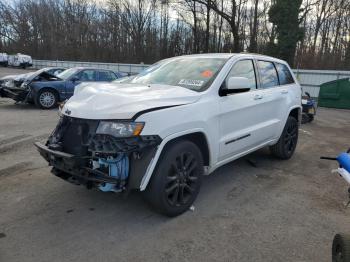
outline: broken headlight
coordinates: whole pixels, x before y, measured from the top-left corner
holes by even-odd
[[[21,84],[20,88],[25,89],[25,90],[29,89],[29,85],[27,84],[30,84],[26,81],[25,81]]]
[[[12,80],[5,80],[4,85],[5,87],[9,88],[13,88],[14,86],[14,81]]]
[[[138,136],[141,132],[144,126],[144,123],[140,122],[120,122],[104,121],[100,121],[99,125],[96,131],[96,134],[101,134],[110,135],[116,137],[127,137]]]

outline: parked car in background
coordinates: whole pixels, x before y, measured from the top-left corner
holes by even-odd
[[[5,66],[5,68],[8,64],[8,57],[7,53],[0,53],[0,64],[1,66]]]
[[[10,55],[8,57],[8,65],[10,66],[17,67],[21,67],[25,69],[25,68],[30,67],[33,65],[31,56],[22,54],[20,53],[16,53],[18,54]]]
[[[29,85],[34,82],[43,81],[51,81],[57,79],[57,75],[66,70],[65,68],[55,67],[47,67],[49,68],[44,68],[36,71],[23,74],[6,76],[0,79],[0,97],[6,97],[11,98],[17,102],[32,102],[29,96],[30,93],[28,89]]]
[[[30,99],[32,99],[37,106],[43,109],[49,109],[57,106],[58,102],[64,101],[70,98],[74,93],[75,87],[82,83],[87,82],[110,82],[118,79],[118,75],[114,72],[110,70],[79,67],[66,70],[60,74],[55,78],[53,78],[47,81],[39,81],[28,84],[28,89],[30,92]]]
[[[53,174],[72,183],[86,185],[89,189],[95,187],[104,192],[128,192],[133,189],[143,191],[146,198],[157,211],[169,216],[176,216],[189,209],[199,193],[203,174],[209,174],[224,164],[264,147],[269,147],[273,155],[281,159],[291,159],[297,145],[299,125],[301,120],[301,88],[287,63],[281,60],[266,56],[251,54],[203,54],[170,58],[155,64],[139,74],[121,83],[99,84],[85,84],[84,88],[77,89],[73,97],[66,102],[62,110],[62,116],[46,144],[35,143],[39,151],[53,168]]]
[[[45,73],[56,76],[61,73],[67,69],[60,67],[46,67],[48,68],[43,68],[39,70],[23,74],[10,75],[0,78],[0,86],[6,82],[10,80],[14,80],[15,84],[16,86],[20,86],[21,82],[28,80],[33,79],[36,77],[39,77],[35,80],[38,80],[40,76],[41,79],[45,79]],[[17,82],[19,82],[19,83],[15,83]]]

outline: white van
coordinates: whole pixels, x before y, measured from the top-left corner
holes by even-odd
[[[8,58],[8,65],[11,66],[16,67],[20,67],[24,68],[32,66],[32,60],[31,56],[18,53],[14,55],[9,55]]]
[[[5,66],[5,68],[8,64],[8,57],[7,53],[0,53],[0,64],[1,66]]]

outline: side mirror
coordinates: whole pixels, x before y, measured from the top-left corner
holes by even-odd
[[[244,77],[231,77],[226,80],[226,88],[222,89],[221,92],[222,95],[225,95],[233,93],[238,93],[250,91],[251,87],[250,89],[251,84],[249,79]]]

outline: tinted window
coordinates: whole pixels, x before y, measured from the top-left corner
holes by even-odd
[[[47,72],[53,75],[56,76],[62,72],[63,71],[65,70],[62,69],[52,69]]]
[[[66,70],[59,74],[58,77],[64,80],[66,80],[73,76],[74,75],[79,71],[79,69],[73,68]]]
[[[117,78],[114,73],[113,73],[109,71],[99,71],[99,81],[108,81],[106,82],[116,80]]]
[[[243,60],[236,62],[232,68],[227,78],[227,79],[230,77],[244,77],[250,80],[250,87],[251,89],[255,89],[256,87],[256,80],[254,67],[253,62],[252,60]]]
[[[272,87],[277,86],[279,85],[277,73],[274,65],[272,62],[262,61],[258,61],[258,65],[260,74],[261,82],[261,87],[264,88],[268,88]]]
[[[96,71],[92,70],[82,70],[84,71],[80,72],[79,76],[79,80],[84,82],[85,81],[96,81]]]
[[[277,69],[280,82],[280,86],[281,85],[291,84],[294,83],[294,80],[291,73],[289,69],[286,65],[278,63],[275,64]]]

